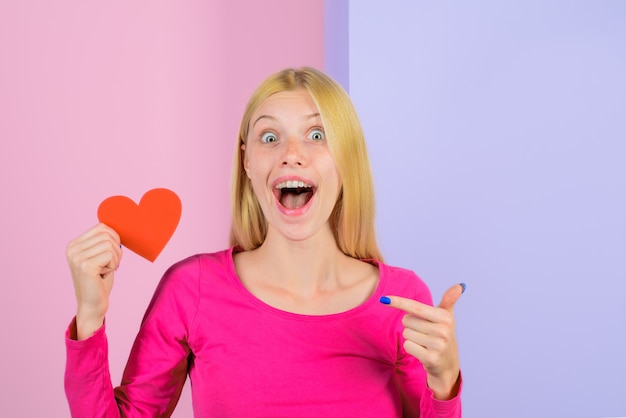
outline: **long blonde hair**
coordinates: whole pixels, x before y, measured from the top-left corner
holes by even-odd
[[[348,95],[340,85],[321,71],[308,67],[297,69],[286,69],[272,75],[260,84],[250,98],[244,112],[239,131],[234,163],[232,198],[232,221],[230,243],[248,251],[259,247],[265,240],[268,224],[252,188],[251,183],[244,170],[242,145],[246,143],[252,115],[265,100],[275,93],[303,88],[308,92],[320,113],[330,150],[342,180],[342,189],[330,217],[331,227],[340,250],[347,255],[360,259],[382,259],[375,237],[374,218],[375,209],[372,177],[362,128],[356,112]]]

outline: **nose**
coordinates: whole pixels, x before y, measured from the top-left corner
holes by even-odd
[[[281,165],[286,166],[301,166],[305,165],[306,161],[305,154],[302,141],[295,137],[290,137],[285,141],[284,153],[282,157]]]

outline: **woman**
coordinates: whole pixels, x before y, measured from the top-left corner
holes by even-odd
[[[383,264],[374,235],[374,207],[371,175],[361,127],[351,101],[339,85],[323,73],[310,68],[282,71],[266,79],[250,98],[241,123],[234,168],[232,247],[219,253],[195,255],[174,265],[164,276],[147,311],[129,359],[121,386],[113,390],[109,377],[104,323],[113,277],[122,256],[118,234],[102,223],[69,244],[67,253],[77,295],[77,314],[67,333],[68,360],[66,372],[66,393],[74,416],[169,416],[177,402],[187,374],[191,377],[194,412],[197,417],[375,417],[408,416],[435,417],[460,417],[460,374],[452,308],[465,287],[457,285],[447,291],[439,307],[433,307],[428,287],[412,272]]]

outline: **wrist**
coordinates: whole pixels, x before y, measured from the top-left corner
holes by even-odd
[[[427,382],[428,386],[432,391],[435,399],[442,400],[449,400],[457,396],[459,392],[461,380],[460,370],[456,370],[456,374],[452,373],[447,376],[441,376],[437,377],[429,375],[427,377]]]
[[[104,322],[104,315],[85,314],[79,311],[76,316],[76,340],[81,341],[90,338],[97,330],[101,328]]]

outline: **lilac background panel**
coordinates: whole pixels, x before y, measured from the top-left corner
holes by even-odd
[[[548,1],[455,3],[393,0],[385,2],[350,1],[350,90],[362,120],[370,150],[377,189],[379,237],[388,262],[414,269],[431,287],[436,302],[448,286],[464,280],[469,288],[457,305],[457,322],[464,378],[464,416],[469,418],[584,417],[625,416],[626,331],[626,1]]]
[[[330,75],[344,87],[348,92],[349,88],[349,0],[324,0],[324,71]]]

